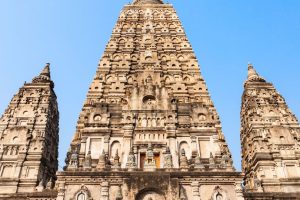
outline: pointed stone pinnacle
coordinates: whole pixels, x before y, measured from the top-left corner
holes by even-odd
[[[37,83],[44,82],[51,82],[50,67],[50,63],[46,63],[45,67],[43,69],[40,74],[33,79],[33,82],[35,83],[39,82]]]
[[[50,63],[46,63],[45,67],[44,68],[41,73],[41,75],[48,76],[50,78],[51,78],[50,75]]]
[[[248,81],[263,81],[265,80],[261,77],[259,75],[256,71],[253,65],[249,62],[248,65]]]

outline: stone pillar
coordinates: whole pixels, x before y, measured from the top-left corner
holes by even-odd
[[[123,142],[124,140],[123,153],[124,153],[123,160],[121,162],[121,166],[122,168],[126,168],[126,164],[128,159],[129,153],[131,151],[132,141],[133,128],[134,128],[132,124],[129,124],[124,126],[124,138]]]
[[[196,139],[198,139],[194,136],[192,136],[191,139],[191,146],[192,154],[192,158],[195,158],[198,154],[197,142]]]
[[[3,144],[0,144],[0,160],[2,160],[3,155],[4,151],[4,147]],[[1,136],[1,135],[0,134],[0,136]]]
[[[82,165],[82,163],[83,163],[85,159],[86,149],[86,142],[87,138],[82,138],[81,141],[81,145],[79,155],[79,164]]]
[[[137,90],[138,86],[137,83],[134,83],[134,87],[132,91],[131,104],[133,110],[137,110],[138,108],[139,103],[137,103],[138,101],[138,88]]]
[[[177,150],[178,148],[177,149],[176,138],[176,129],[175,125],[171,124],[173,125],[167,125],[167,131],[166,129],[167,135],[168,140],[169,138],[169,145],[171,152],[171,156],[172,154],[174,168],[179,168],[179,159]]]
[[[236,184],[236,188],[235,188],[237,200],[244,200],[243,191],[242,187],[242,183],[238,182]]]
[[[14,173],[13,177],[16,178],[20,178],[21,174],[22,164],[23,166],[23,161],[19,161],[15,164],[17,165],[14,165],[14,170],[13,168]]]
[[[133,147],[133,151],[135,158],[135,160],[138,167],[138,147],[136,146]]]
[[[65,191],[66,191],[65,187],[65,183],[63,182],[59,183],[58,184],[58,193],[57,200],[64,200],[65,198],[64,199],[65,195]]]
[[[99,200],[109,200],[109,183],[106,181],[105,181],[101,183],[101,199]]]
[[[108,135],[107,134],[104,138],[104,148],[105,154],[108,154],[109,150],[109,146],[110,136]]]
[[[28,152],[28,148],[29,150],[28,146],[21,146],[20,149],[17,162],[16,166],[14,166],[14,173],[13,177],[16,178],[20,178],[23,164],[25,159],[26,159],[26,155]]]
[[[192,187],[192,191],[193,199],[197,200],[195,199],[200,199],[199,186],[199,182],[195,181],[196,182],[192,182],[191,187]]]

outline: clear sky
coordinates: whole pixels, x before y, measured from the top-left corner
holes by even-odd
[[[252,62],[259,73],[269,81],[273,82],[279,91],[286,99],[289,105],[296,115],[300,118],[300,95],[299,91],[300,81],[300,68],[299,64],[300,52],[300,0],[169,0],[175,7],[200,63],[202,73],[206,81],[213,100],[220,115],[224,132],[234,158],[236,168],[240,170],[240,139],[239,141],[241,96],[243,89],[243,83],[246,77],[248,60]],[[123,5],[127,4],[129,0],[108,1],[100,0],[25,0],[0,0],[0,7],[0,100],[0,112],[3,113],[13,95],[23,85],[24,81],[29,81],[40,72],[46,62],[51,62],[52,78],[55,82],[55,90],[58,97],[60,116],[60,144],[59,153],[60,167],[64,166],[64,159],[75,130],[76,123],[80,112],[89,86],[96,71],[97,65]]]

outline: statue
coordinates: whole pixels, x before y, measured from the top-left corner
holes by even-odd
[[[106,155],[104,149],[101,155],[100,155],[97,167],[98,169],[102,169],[106,168]]]
[[[215,160],[213,156],[212,152],[210,153],[209,164],[210,168],[215,168],[216,167],[215,164]]]
[[[85,158],[84,164],[84,168],[91,168],[92,160],[91,155],[91,151],[89,151]]]
[[[198,154],[196,158],[195,159],[194,168],[197,169],[204,169],[205,168],[201,161],[201,158],[199,154]]]
[[[76,150],[75,149],[71,155],[71,158],[70,159],[68,168],[78,168],[78,154]]]
[[[115,169],[119,169],[121,166],[121,164],[119,160],[120,158],[118,154],[118,150],[117,148],[115,155],[112,168]]]
[[[137,167],[135,156],[133,150],[133,148],[131,148],[131,149],[128,156],[127,161],[126,167],[130,170],[131,170]]]
[[[188,160],[185,154],[185,150],[183,149],[181,149],[180,162],[180,168],[184,170],[187,170],[189,167]]]
[[[168,147],[166,147],[166,150],[164,158],[164,168],[173,168],[173,161],[172,156],[170,150],[170,148]]]
[[[154,155],[152,146],[149,142],[147,151],[146,155],[146,157],[145,161],[144,168],[148,170],[155,170],[156,168],[156,162],[154,158]]]

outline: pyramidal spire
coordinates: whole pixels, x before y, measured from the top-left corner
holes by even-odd
[[[51,78],[50,71],[50,63],[46,63],[45,67],[44,68],[40,74],[41,75],[46,76],[50,78]]]
[[[248,63],[248,77],[247,81],[251,81],[252,82],[257,81],[261,82],[262,81],[266,81],[260,76],[259,75],[256,71],[254,67],[251,63]]]
[[[133,4],[135,5],[148,4],[163,4],[163,0],[134,0]]]
[[[34,78],[32,82],[34,83],[41,82],[50,82],[51,80],[50,67],[50,63],[46,63],[45,67],[43,69],[39,75]]]

